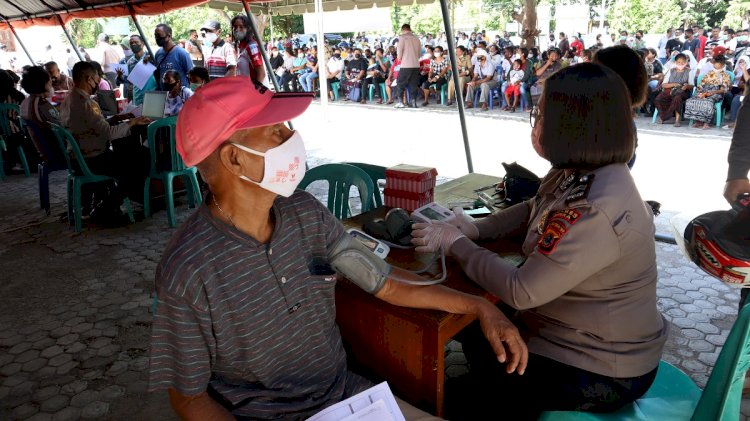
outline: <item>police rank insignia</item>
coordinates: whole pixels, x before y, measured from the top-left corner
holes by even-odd
[[[595,174],[590,174],[582,176],[575,181],[572,188],[568,194],[565,201],[566,205],[569,205],[574,202],[585,200],[587,197],[592,184]]]

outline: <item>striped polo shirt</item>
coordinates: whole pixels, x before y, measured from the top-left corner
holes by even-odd
[[[185,395],[195,395],[207,390],[236,416],[257,419],[303,419],[330,405],[369,387],[368,381],[347,371],[346,357],[335,320],[335,277],[326,262],[327,250],[345,233],[342,226],[318,200],[305,191],[298,191],[289,198],[277,197],[272,209],[276,222],[271,241],[263,244],[213,217],[205,203],[178,230],[169,243],[156,272],[157,309],[152,329],[150,365],[150,390],[173,388]]]
[[[208,47],[204,47],[203,55],[204,55],[205,66],[208,71],[210,80],[213,80],[217,78],[225,77],[227,71],[229,67],[237,65],[237,59],[234,46],[233,45],[222,40],[216,45],[212,45]]]

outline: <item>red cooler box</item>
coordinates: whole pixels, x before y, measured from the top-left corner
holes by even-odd
[[[404,164],[400,164],[386,169],[386,189],[419,194],[433,190],[436,182],[437,170],[431,167],[423,167]]]
[[[419,193],[407,192],[385,188],[384,191],[384,202],[385,206],[393,208],[395,207],[402,208],[409,212],[411,212],[434,201],[434,189],[423,193]]]

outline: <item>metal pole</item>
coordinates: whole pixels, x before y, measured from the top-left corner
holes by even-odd
[[[317,35],[318,39],[317,43],[318,55],[318,69],[320,92],[320,98],[324,119],[327,117],[328,96],[327,73],[327,59],[325,45],[325,40],[323,28],[323,17],[322,0],[315,0],[315,11],[317,19]],[[363,96],[366,93],[362,93]]]
[[[56,16],[68,40],[79,59],[81,61],[85,61],[84,59],[68,31],[59,13]]]
[[[17,34],[17,33],[14,28],[8,20],[4,20],[13,34],[29,59],[32,66],[36,64],[35,63],[32,57],[29,52],[26,48],[22,41]]]
[[[132,6],[133,5],[128,4],[128,8],[130,13],[131,18],[133,21],[135,26],[146,48],[151,59],[153,60],[155,57],[151,49],[147,39],[138,20],[137,16]]]
[[[452,27],[450,23],[447,0],[440,0],[441,9],[443,17],[444,26],[448,44],[448,49],[452,74],[456,92],[459,115],[468,169],[469,173],[474,172],[465,117],[464,99],[458,74],[457,58],[455,52],[455,42]]]
[[[251,31],[257,42],[265,65],[270,79],[274,87],[276,92],[280,92],[281,90],[267,54],[263,41],[263,39],[259,33],[252,14],[247,0],[243,0],[242,2],[249,21]]]

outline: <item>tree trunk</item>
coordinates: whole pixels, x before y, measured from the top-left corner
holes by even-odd
[[[537,28],[537,21],[536,0],[524,0],[524,5],[522,13],[514,12],[511,17],[522,25],[522,31],[520,35],[522,39],[521,46],[528,48],[536,47],[536,39],[540,32]]]

